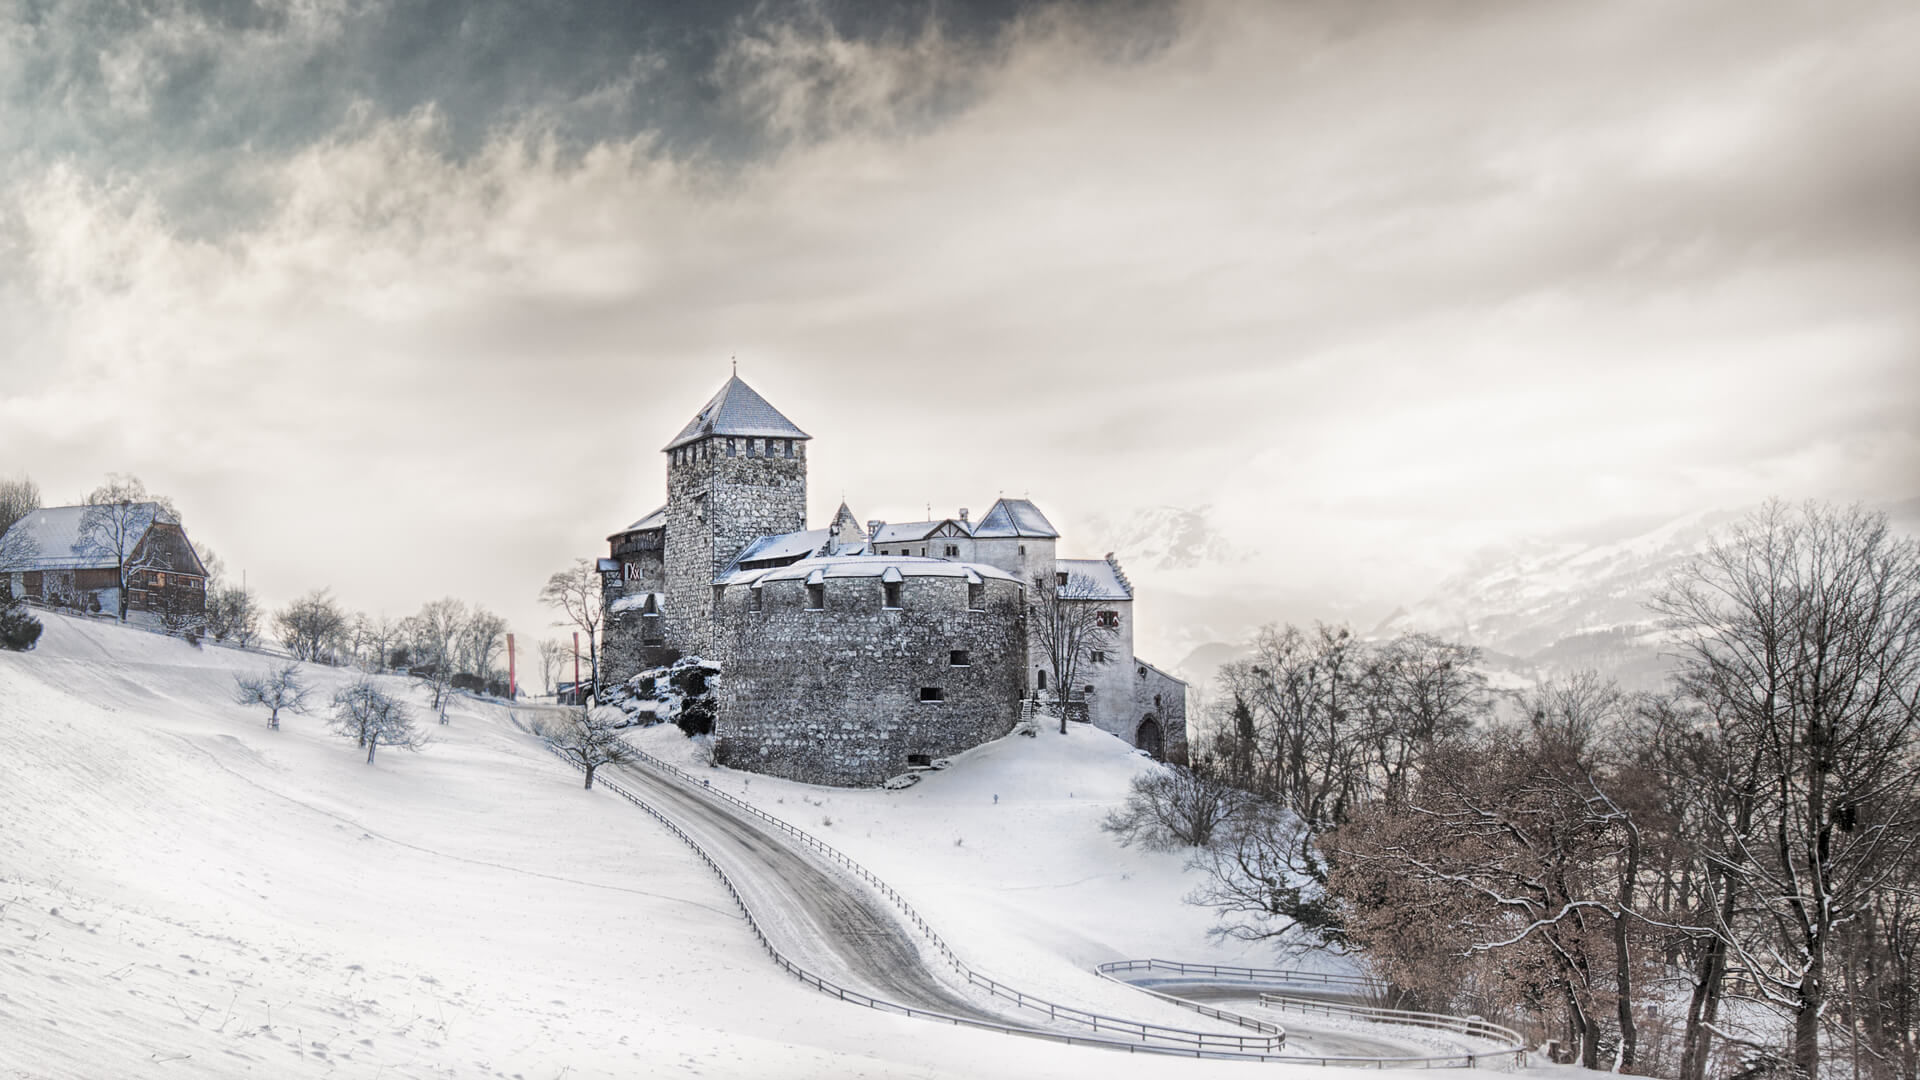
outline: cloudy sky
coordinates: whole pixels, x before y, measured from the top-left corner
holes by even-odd
[[[192,532],[273,604],[325,584],[353,607],[399,615],[449,592],[500,610],[527,636],[550,632],[533,596],[545,577],[663,499],[663,445],[740,363],[740,374],[813,435],[812,510],[901,520],[1030,493],[1088,556],[1138,510],[1196,506],[1264,587],[1379,604],[1422,590],[1478,545],[1783,496],[1881,500],[1920,495],[1920,11],[1913,3],[1087,3],[384,3],[377,0],[181,3],[0,0],[0,474],[30,474],[52,503],[75,501],[109,472],[133,473],[178,503]]]

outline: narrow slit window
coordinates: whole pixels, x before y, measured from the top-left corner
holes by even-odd
[[[968,606],[970,610],[983,610],[984,585],[971,583],[968,586]]]
[[[750,592],[750,609],[755,612],[759,612],[764,611],[764,595],[762,590],[753,588]]]
[[[883,606],[890,609],[897,609],[901,607],[901,584],[896,582],[885,582],[883,586]]]
[[[824,610],[825,604],[825,593],[824,584],[808,584],[807,589],[807,604],[809,610]]]

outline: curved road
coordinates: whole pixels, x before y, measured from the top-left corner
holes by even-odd
[[[609,767],[635,794],[672,819],[725,868],[760,923],[792,960],[826,978],[895,1004],[996,1025],[1050,1032],[1061,1030],[1010,1004],[1000,1013],[992,996],[968,989],[942,958],[922,956],[919,944],[891,906],[860,881],[821,862],[762,821],[718,799],[644,766]],[[1315,1023],[1311,1018],[1288,1015],[1286,1056],[1400,1058],[1434,1053],[1432,1045],[1375,1032]],[[1160,992],[1252,1015],[1268,1014],[1257,998],[1260,991],[1286,988],[1173,980],[1144,981]],[[1207,1020],[1195,1015],[1193,1029],[1211,1028]]]
[[[633,792],[670,816],[727,869],[763,924],[771,928],[800,921],[811,925],[812,939],[828,949],[809,948],[806,941],[780,941],[781,949],[825,977],[895,1003],[994,1024],[1028,1026],[1026,1018],[1014,1020],[988,1009],[931,968],[890,907],[863,885],[831,871],[790,845],[785,838],[759,821],[718,800],[697,794],[642,767],[625,767],[618,770]]]

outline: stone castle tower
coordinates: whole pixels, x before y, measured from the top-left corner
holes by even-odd
[[[714,581],[748,543],[760,537],[797,532],[805,529],[807,471],[805,449],[809,437],[735,374],[666,448],[668,475],[664,555],[667,643],[687,655],[713,655]]]

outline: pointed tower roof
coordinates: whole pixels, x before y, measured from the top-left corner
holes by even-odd
[[[810,438],[735,374],[664,449],[668,451],[713,436],[741,436],[806,439]]]
[[[865,529],[862,524],[850,509],[847,503],[843,500],[835,514],[833,522],[841,527],[841,535],[843,539],[849,540],[854,539],[865,540],[869,538]]]

